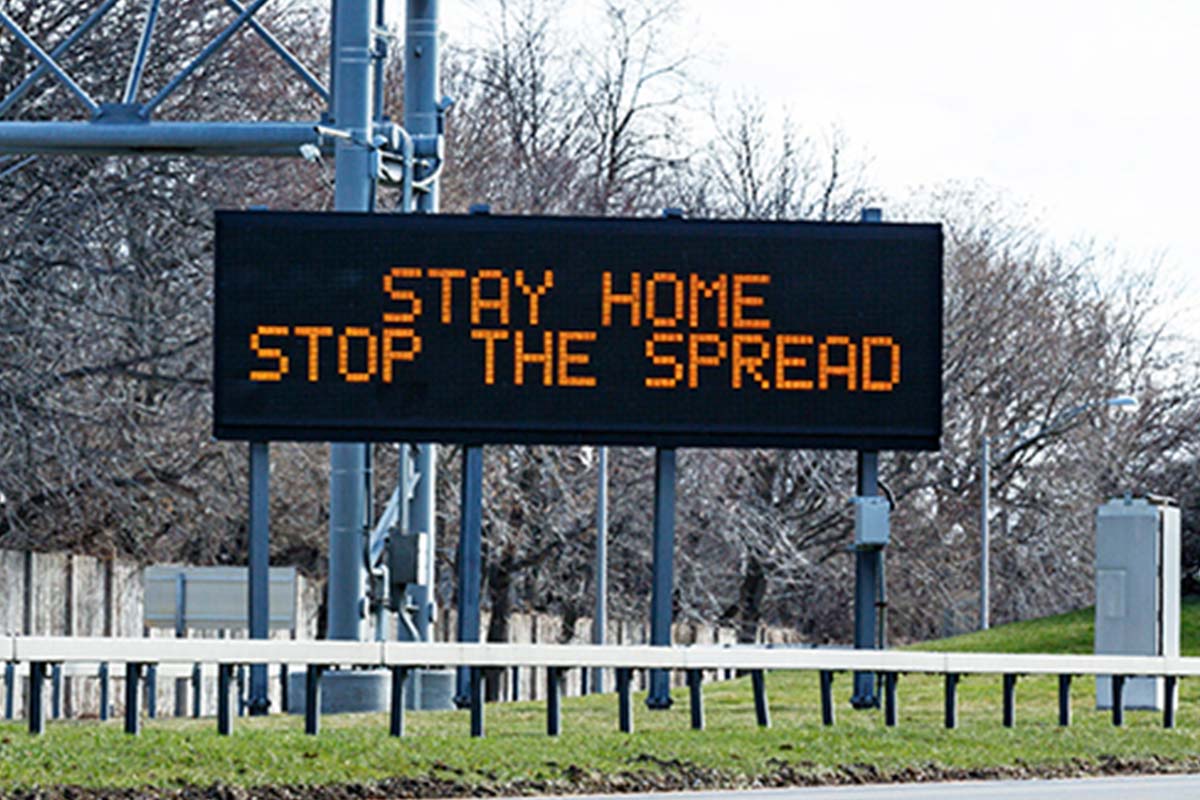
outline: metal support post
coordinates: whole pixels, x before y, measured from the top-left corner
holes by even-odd
[[[126,734],[137,735],[140,731],[140,685],[143,665],[139,663],[127,663],[125,673],[125,717],[124,730]]]
[[[46,662],[31,662],[29,666],[29,702],[27,712],[29,733],[39,735],[45,731],[46,713],[44,698],[44,688],[46,677]]]
[[[1125,675],[1114,675],[1111,677],[1112,695],[1112,724],[1117,727],[1123,726],[1124,721],[1124,699]]]
[[[231,703],[233,665],[222,663],[218,665],[217,696],[216,700],[217,706],[218,735],[227,736],[231,734],[233,717]]]
[[[351,133],[350,138],[336,141],[334,209],[341,211],[372,211],[374,206],[371,141],[373,130],[372,86],[375,10],[373,0],[343,0],[335,3],[331,49],[333,118],[338,127]],[[363,556],[363,538],[367,529],[369,452],[367,444],[331,444],[329,576],[327,606],[327,637],[338,640],[361,640],[367,608],[365,603],[366,571]]]
[[[822,720],[822,724],[826,726],[831,726],[835,724],[835,707],[833,701],[832,685],[834,675],[832,671],[824,670],[819,673],[820,683],[820,693]]]
[[[483,672],[481,668],[473,666],[469,668],[470,714],[470,735],[475,738],[484,737],[484,709],[483,686]]]
[[[1015,726],[1015,694],[1017,679],[1017,675],[1013,674],[1005,674],[1003,677],[1003,726],[1007,728],[1011,728]]]
[[[751,671],[751,677],[753,690],[756,721],[759,727],[767,728],[771,726],[768,700],[765,685],[765,674],[762,669]]]
[[[200,663],[193,664],[191,682],[192,708],[192,716],[197,719],[202,716],[203,694],[203,672]]]
[[[325,670],[323,665],[308,665],[305,688],[306,694],[305,717],[305,735],[315,735],[319,734],[321,704],[321,679]]]
[[[990,455],[990,439],[985,435],[981,442],[981,459],[980,476],[981,498],[980,527],[980,558],[979,567],[980,573],[979,630],[988,630],[990,623],[990,542],[989,519],[990,471],[989,463]]]
[[[958,714],[957,693],[960,675],[956,673],[946,673],[945,678],[944,721],[945,729],[955,729],[958,725]]]
[[[14,716],[16,671],[14,663],[10,661],[5,663],[5,704],[4,709],[5,719],[11,721]]]
[[[249,505],[248,604],[249,638],[266,640],[269,636],[269,481],[270,459],[268,442],[256,442],[249,443]],[[266,715],[270,706],[268,664],[251,665],[248,710],[251,716]]]
[[[100,662],[98,673],[99,685],[99,719],[102,721],[108,721],[110,714],[111,706],[110,689],[111,691],[110,670],[109,662]]]
[[[51,696],[50,713],[51,719],[57,720],[62,718],[62,692],[63,686],[62,665],[58,663],[51,664]]]
[[[1178,678],[1174,675],[1169,675],[1164,677],[1164,694],[1163,727],[1167,729],[1171,729],[1175,727],[1176,717],[1176,711],[1178,700]]]
[[[690,668],[687,672],[687,681],[689,692],[690,722],[692,730],[703,730],[705,726],[702,689],[702,682],[703,674],[701,670]]]
[[[144,670],[145,680],[146,704],[146,714],[149,719],[156,719],[157,713],[157,664],[147,664]]]
[[[889,672],[884,674],[884,700],[885,724],[889,727],[895,727],[898,723],[898,711],[896,687],[898,677],[897,673]]]
[[[547,735],[552,736],[558,736],[561,732],[562,719],[561,706],[563,684],[561,668],[549,667],[547,671]]]
[[[631,692],[631,684],[632,672],[630,668],[616,668],[616,675],[619,706],[619,730],[624,733],[633,733],[633,712]]]
[[[460,516],[461,524],[458,551],[458,602],[457,637],[459,642],[479,642],[480,631],[482,488],[482,469],[483,451],[481,446],[468,446],[463,449]],[[455,703],[461,708],[474,704],[471,682],[480,670],[469,667],[458,667]]]
[[[391,671],[390,725],[389,732],[392,737],[403,737],[405,730],[405,690],[409,669],[404,667],[393,667]]]
[[[246,710],[246,677],[245,666],[240,664],[236,666],[235,678],[237,701],[237,717],[245,716]]]
[[[675,519],[676,451],[672,448],[655,448],[655,485],[653,547],[653,573],[651,615],[651,645],[669,647],[671,643]],[[650,689],[646,701],[647,708],[658,710],[670,708],[671,704],[669,673],[661,668],[650,671]]]
[[[602,645],[606,644],[607,614],[607,556],[608,508],[608,447],[598,447],[598,474],[596,519],[597,525],[595,573],[595,606],[593,622],[593,644]],[[597,667],[592,670],[592,691],[601,694],[604,690],[604,669]]]
[[[1058,706],[1059,710],[1058,721],[1059,725],[1065,727],[1070,726],[1072,713],[1070,696],[1071,688],[1072,676],[1064,674],[1058,676]]]
[[[289,666],[285,663],[279,665],[280,699],[280,708],[281,712],[287,714],[290,710],[289,683]]]
[[[438,34],[438,0],[406,0],[404,71],[404,128],[412,137],[418,164],[413,174],[416,180],[427,183],[426,190],[415,195],[415,211],[422,213],[436,213],[439,209],[440,189],[435,172],[439,167],[443,117],[446,107],[440,97],[440,46]],[[416,465],[420,476],[412,506],[411,521],[414,530],[426,532],[430,554],[436,552],[436,492],[437,450],[434,444],[419,444]],[[430,557],[425,582],[410,589],[410,596],[417,607],[417,627],[423,641],[432,641],[431,624],[436,615],[434,559]]]
[[[855,616],[854,645],[856,649],[876,649],[876,626],[878,575],[882,557],[882,549],[878,547],[860,547],[855,550],[855,591],[854,612]],[[874,497],[878,495],[878,456],[876,452],[860,451],[858,455],[857,471],[858,479],[857,494],[861,497]],[[854,672],[852,706],[859,709],[877,708],[880,703],[875,691],[875,675],[870,672]]]

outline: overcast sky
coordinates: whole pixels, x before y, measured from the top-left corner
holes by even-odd
[[[851,0],[684,0],[690,44],[704,57],[697,64],[704,78],[724,91],[747,90],[782,108],[811,131],[838,125],[861,154],[870,158],[868,177],[890,197],[903,198],[916,186],[952,180],[983,180],[1020,202],[1058,239],[1092,238],[1115,245],[1136,262],[1161,257],[1166,275],[1186,298],[1176,310],[1182,328],[1200,337],[1200,211],[1193,202],[1200,185],[1200,0],[1003,0]],[[451,37],[468,36],[471,0],[441,0],[446,30]]]

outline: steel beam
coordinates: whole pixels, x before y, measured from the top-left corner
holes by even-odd
[[[312,123],[308,122],[39,122],[15,122],[0,122],[0,154],[63,154],[96,156],[119,155],[255,156],[278,157],[300,157],[300,146],[306,144],[318,145],[320,141]]]
[[[667,448],[657,448],[655,452],[655,491],[654,512],[651,619],[651,645],[667,647],[671,644],[672,609],[674,574],[673,566],[675,535],[676,450]],[[650,674],[650,690],[645,703],[649,709],[668,709],[672,704],[669,673],[661,669],[653,669]]]
[[[457,606],[458,610],[457,635],[458,642],[478,642],[480,637],[481,550],[483,449],[479,446],[468,446],[463,448],[460,519],[461,526],[457,559],[458,565]],[[471,681],[478,670],[471,667],[458,667],[455,704],[462,709],[472,703]]]
[[[249,501],[248,608],[249,639],[267,639],[269,635],[269,477],[270,464],[269,445],[265,442],[250,442],[249,447]],[[251,716],[266,715],[270,706],[268,664],[251,665],[248,709]]]

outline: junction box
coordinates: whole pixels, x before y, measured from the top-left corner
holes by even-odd
[[[1168,501],[1126,497],[1111,500],[1098,508],[1096,518],[1095,590],[1096,595],[1094,652],[1099,655],[1128,655],[1179,656],[1180,633],[1180,511]],[[1124,703],[1125,708],[1161,710],[1163,701],[1162,679],[1154,677],[1130,677],[1125,680]],[[1096,704],[1099,709],[1112,708],[1111,676],[1096,676]]]

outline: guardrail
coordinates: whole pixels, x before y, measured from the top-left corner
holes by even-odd
[[[30,677],[29,730],[36,734],[45,730],[44,682],[52,665],[110,663],[125,664],[126,731],[135,734],[140,730],[139,687],[147,669],[162,664],[216,664],[218,679],[218,731],[227,735],[233,730],[230,696],[234,667],[263,664],[302,665],[307,669],[305,729],[310,735],[319,732],[321,675],[330,668],[387,669],[392,673],[391,734],[404,735],[403,689],[410,670],[422,667],[467,667],[471,670],[470,735],[484,736],[484,709],[481,674],[487,668],[518,666],[547,668],[547,734],[558,735],[562,728],[561,703],[563,674],[567,669],[603,667],[616,670],[620,731],[633,731],[631,675],[636,668],[686,671],[692,728],[704,728],[702,671],[717,669],[748,671],[752,678],[757,723],[765,728],[771,723],[763,673],[770,670],[817,671],[819,675],[822,724],[834,725],[833,676],[839,672],[877,672],[882,675],[885,725],[898,725],[897,682],[899,674],[940,674],[945,676],[945,727],[957,727],[957,684],[963,674],[1003,674],[1003,725],[1015,726],[1015,688],[1021,675],[1059,675],[1059,725],[1071,724],[1070,679],[1080,675],[1112,675],[1112,722],[1119,727],[1124,721],[1123,689],[1126,678],[1141,676],[1164,678],[1165,691],[1163,727],[1174,728],[1179,678],[1200,676],[1200,658],[1129,656],[1037,655],[703,646],[678,647],[626,646],[168,639],[57,637],[0,637],[0,661],[27,665]]]

